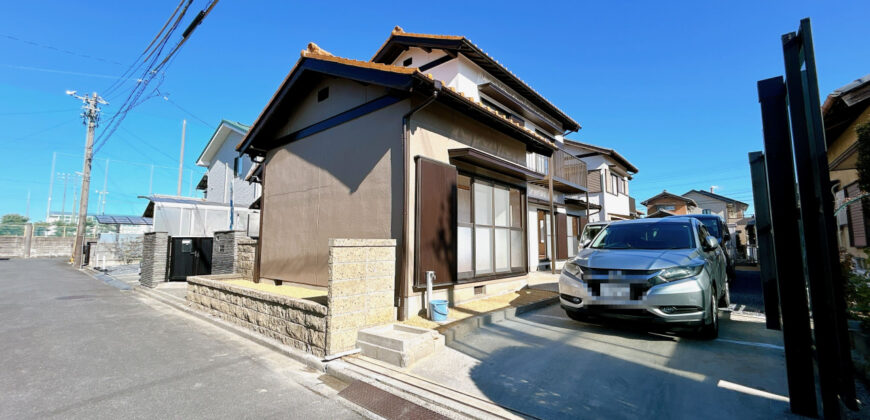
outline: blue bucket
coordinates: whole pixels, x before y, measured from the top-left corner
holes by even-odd
[[[431,318],[433,321],[440,322],[447,320],[448,310],[448,300],[430,300],[430,306]]]

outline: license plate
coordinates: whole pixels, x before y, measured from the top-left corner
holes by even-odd
[[[602,283],[600,290],[600,297],[619,297],[630,298],[630,286],[625,284],[616,284]]]

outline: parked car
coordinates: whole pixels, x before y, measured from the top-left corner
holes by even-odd
[[[590,245],[564,266],[559,281],[560,304],[570,318],[580,321],[590,314],[627,319],[645,320],[675,326],[698,328],[704,337],[715,338],[718,334],[718,310],[720,305],[728,303],[725,256],[719,242],[697,218],[677,218],[643,219],[614,222],[605,227],[594,239]]]
[[[591,222],[586,224],[580,236],[580,240],[581,248],[588,246],[598,233],[611,222],[607,221],[600,222]]]
[[[724,250],[727,263],[727,270],[729,287],[731,282],[736,274],[735,264],[736,258],[736,247],[735,242],[732,238],[727,224],[722,216],[711,214],[687,214],[689,215],[671,216],[672,217],[690,217],[698,219],[704,224],[710,234],[719,240],[720,246]]]

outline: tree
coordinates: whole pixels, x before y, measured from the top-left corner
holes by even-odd
[[[856,129],[858,149],[858,160],[857,164],[859,188],[865,192],[870,192],[870,122],[859,125]]]
[[[29,221],[27,217],[17,214],[5,214],[0,219],[0,236],[24,236],[24,225]]]

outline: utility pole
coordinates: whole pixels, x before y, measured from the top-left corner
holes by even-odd
[[[186,125],[186,120],[183,120],[180,157],[178,173],[177,190],[177,196],[181,196],[182,180],[183,172],[184,150],[185,139]]]
[[[61,220],[65,222],[65,200],[68,186],[69,174],[65,173],[61,174],[60,174],[64,181],[64,188],[62,201],[62,205]]]
[[[53,154],[50,176],[50,182],[48,196],[47,204],[46,219],[46,223],[50,216],[51,203],[52,197],[52,192],[55,175],[54,170],[55,172],[56,154],[56,150]]]
[[[83,250],[88,203],[88,200],[94,136],[95,129],[98,123],[100,110],[99,105],[108,103],[94,92],[91,96],[81,95],[76,95],[75,91],[67,91],[67,94],[81,100],[84,103],[82,116],[87,128],[85,151],[82,175],[82,186],[75,243],[74,243],[72,259],[75,267],[80,268],[83,260],[82,256]]]

